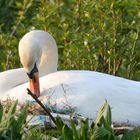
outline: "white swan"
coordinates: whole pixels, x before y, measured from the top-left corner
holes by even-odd
[[[19,44],[19,52],[21,63],[23,64],[24,70],[23,68],[11,70],[0,73],[0,95],[3,99],[7,97],[7,95],[12,98],[17,98],[20,102],[24,102],[27,100],[31,100],[31,96],[27,95],[26,89],[28,86],[27,80],[28,80],[26,73],[28,73],[30,85],[30,89],[39,97],[41,91],[41,96],[43,95],[50,96],[50,102],[59,106],[60,107],[64,106],[69,105],[75,108],[76,112],[86,117],[95,119],[97,112],[106,98],[110,105],[111,105],[113,117],[113,121],[119,123],[125,123],[133,125],[140,125],[140,113],[139,109],[140,105],[140,83],[135,81],[130,80],[97,72],[87,71],[61,71],[57,72],[57,59],[58,61],[57,47],[55,41],[52,36],[48,33],[44,31],[39,30],[35,30],[26,34],[21,40]],[[41,77],[38,81],[38,70]],[[40,82],[40,87],[39,84],[39,80]]]

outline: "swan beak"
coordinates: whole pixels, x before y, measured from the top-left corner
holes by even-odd
[[[32,93],[36,94],[37,97],[41,96],[40,95],[40,89],[39,78],[39,74],[40,73],[36,72],[34,73],[32,78],[29,78],[29,83],[30,89]]]

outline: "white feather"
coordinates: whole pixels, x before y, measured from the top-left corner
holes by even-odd
[[[33,31],[24,36],[19,46],[27,45],[25,51],[27,52],[31,42],[31,46],[35,44],[38,48],[33,51],[40,51],[37,43],[38,41],[40,45],[40,49],[45,48],[50,49],[51,55],[50,53],[49,53],[41,59],[46,59],[46,60],[41,60],[39,54],[34,57],[38,62],[38,66],[42,62],[47,64],[43,67],[46,71],[46,75],[40,78],[41,96],[48,96],[52,97],[48,100],[53,104],[55,104],[59,107],[62,107],[68,105],[75,108],[76,112],[86,117],[96,119],[97,112],[104,101],[106,99],[110,105],[112,110],[113,118],[113,122],[122,123],[127,123],[133,125],[140,125],[140,113],[139,109],[140,103],[140,83],[135,81],[130,80],[97,72],[87,71],[61,71],[55,72],[57,65],[56,66],[57,60],[57,51],[54,40],[52,38],[48,33],[44,33],[44,31]],[[0,96],[4,99],[8,97],[15,98],[19,100],[19,102],[25,102],[32,99],[27,93],[26,89],[28,88],[28,83],[24,83],[28,79],[23,69],[16,69],[0,73],[0,79],[2,79],[0,82]],[[46,35],[49,36],[45,42],[49,42],[49,48],[45,43],[43,37],[46,39]],[[42,65],[39,69],[44,72]],[[38,38],[36,42],[34,41],[36,37]],[[34,38],[34,34],[38,36],[35,37]],[[50,60],[49,64],[47,60]],[[27,60],[26,58],[24,64]],[[45,55],[45,52],[42,53]]]

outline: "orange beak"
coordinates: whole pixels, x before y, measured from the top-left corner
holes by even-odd
[[[38,72],[34,73],[34,74],[32,79],[29,79],[29,83],[30,89],[32,93],[36,94],[37,97],[41,96],[40,95],[40,90],[39,77],[39,73]]]

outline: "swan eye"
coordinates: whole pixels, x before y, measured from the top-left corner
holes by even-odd
[[[34,73],[38,72],[38,67],[37,69],[36,63],[35,63],[33,68],[30,73],[27,73],[28,77],[31,79],[35,78],[34,77]]]

